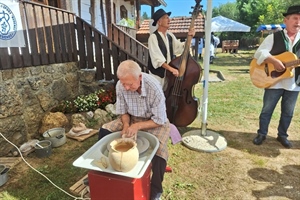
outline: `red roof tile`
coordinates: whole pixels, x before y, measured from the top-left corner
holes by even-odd
[[[170,23],[170,27],[168,30],[175,34],[187,34],[189,29],[192,17],[172,17],[174,18],[169,18],[171,19]],[[204,18],[202,14],[200,13],[196,19],[194,25],[197,34],[198,33],[204,33]],[[144,20],[140,28],[137,32],[137,35],[144,34],[149,34],[149,25],[150,19],[146,19],[148,20]]]

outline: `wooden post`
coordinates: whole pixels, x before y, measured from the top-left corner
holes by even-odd
[[[135,27],[137,31],[140,27],[140,23],[141,11],[141,7],[140,0],[139,0],[135,1],[135,2],[137,14],[136,17],[136,27]]]
[[[95,26],[95,0],[90,0],[90,6],[89,11],[91,15],[91,24],[94,28]]]
[[[106,28],[107,28],[106,25],[105,17],[104,12],[103,4],[103,0],[100,0],[100,11],[101,15],[102,27],[105,34],[106,35],[107,35]]]
[[[112,13],[113,15],[111,4],[111,0],[105,0],[106,11],[107,17],[106,15],[107,19],[107,27],[108,37],[111,38],[112,38]]]
[[[81,0],[78,0],[78,15],[81,19]]]

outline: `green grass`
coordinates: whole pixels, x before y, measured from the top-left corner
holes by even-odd
[[[97,141],[95,136],[88,139],[84,142],[73,141],[68,139],[67,143],[61,147],[52,149],[52,154],[47,158],[36,158],[33,152],[24,159],[37,170],[43,174],[59,187],[69,193],[70,193],[69,188],[80,179],[87,174],[87,170],[73,166],[72,163],[81,155],[86,151]],[[58,189],[42,176],[22,162],[9,171],[9,181],[5,185],[5,190],[1,188],[0,191],[5,191],[6,194],[20,200],[47,200],[67,200],[74,199]],[[14,182],[10,182],[10,179],[13,179],[18,176],[18,180],[11,180]],[[13,170],[18,167],[22,168],[22,171],[18,170]],[[9,200],[9,198],[2,198]]]
[[[222,72],[223,76],[225,77],[225,81],[221,83],[219,82],[210,82],[208,88],[208,118],[213,120],[223,122],[221,123],[232,121],[233,118],[237,120],[234,122],[243,125],[247,124],[244,113],[254,113],[252,117],[257,117],[257,113],[261,108],[261,104],[256,102],[258,102],[262,99],[262,90],[254,87],[250,81],[248,69],[249,69],[249,65],[253,52],[248,52],[247,55],[244,51],[242,55],[238,54],[225,54],[221,53],[217,54],[217,58],[215,59],[214,64],[210,66],[210,70],[216,70]],[[202,83],[196,86],[195,94],[202,102]]]
[[[172,200],[217,199],[249,199],[253,198],[252,192],[258,183],[249,178],[247,171],[252,168],[269,167],[269,163],[276,162],[276,158],[281,154],[280,147],[275,140],[269,140],[269,144],[258,147],[252,144],[252,140],[256,133],[258,122],[258,117],[262,104],[262,98],[263,90],[253,86],[250,80],[248,69],[254,51],[241,51],[237,54],[219,53],[209,69],[221,71],[225,78],[224,82],[210,82],[208,86],[208,93],[207,128],[223,134],[227,141],[227,148],[223,151],[215,153],[195,152],[179,144],[175,145],[169,144],[169,157],[168,165],[172,167],[173,171],[165,174],[163,199]],[[96,142],[97,135],[83,142],[71,141],[69,140],[63,150],[60,148],[54,149],[52,154],[49,158],[37,160],[32,154],[27,157],[29,162],[53,181],[57,185],[68,192],[70,187],[87,173],[87,170],[72,166],[73,162]],[[35,172],[22,163],[18,165],[9,172],[10,180],[4,187],[0,188],[0,198],[8,200],[12,199],[25,200],[45,199],[50,200],[69,200],[73,199],[51,185],[46,179]],[[197,117],[193,123],[187,127],[179,129],[182,135],[187,131],[201,128],[202,121],[201,117]],[[279,117],[279,108],[276,108],[270,127],[270,138],[276,135],[276,127]],[[202,102],[203,86],[201,82],[195,86],[195,95]],[[289,132],[297,133],[300,122],[294,120]],[[300,112],[295,112],[295,119],[300,118]],[[13,169],[22,167],[23,171]],[[279,163],[285,162],[279,160]]]

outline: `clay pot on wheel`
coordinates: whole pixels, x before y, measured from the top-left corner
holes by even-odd
[[[136,142],[132,139],[128,138],[120,138],[113,140],[110,144],[109,154],[108,156],[110,165],[117,171],[123,172],[127,172],[134,168],[138,161],[139,155],[139,154],[138,150],[136,146]]]

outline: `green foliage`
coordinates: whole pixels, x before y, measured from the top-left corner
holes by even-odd
[[[86,126],[89,127],[94,127],[98,124],[99,118],[95,119],[96,118],[88,118]]]
[[[270,2],[264,1],[264,7],[262,8],[263,12],[259,14],[257,26],[258,26],[261,24],[273,24],[282,23],[283,21],[283,17],[282,13],[284,13],[286,9],[282,5],[279,1],[274,1]]]
[[[128,19],[125,19],[124,18],[118,22],[118,25],[124,26],[132,28],[136,27],[135,26],[135,21],[131,19],[127,18]]]
[[[255,31],[258,26],[262,24],[271,24],[282,23],[283,21],[283,17],[282,13],[286,11],[289,6],[294,5],[298,3],[299,5],[300,1],[298,0],[297,1],[291,0],[237,0],[236,4],[239,12],[239,17],[242,22],[253,27],[253,31]]]
[[[143,13],[140,19],[140,24],[142,24],[145,19],[150,19],[150,18],[147,13],[148,12],[143,12]]]
[[[143,12],[142,16],[142,20],[146,19],[150,19],[150,18],[147,13],[148,12]]]
[[[97,93],[99,92],[97,92],[87,95],[78,96],[73,102],[78,111],[79,112],[83,112],[92,111],[96,110],[98,106],[97,101],[98,103],[98,97]]]
[[[218,8],[213,8],[213,15],[212,15],[213,17],[218,16],[220,15],[231,19],[239,21],[237,20],[239,19],[238,16],[239,13],[236,7],[236,3],[232,3],[228,2],[228,3],[220,5]]]
[[[300,0],[236,0],[236,2],[229,2],[225,4],[222,4],[218,7],[213,9],[212,16],[217,16],[221,15],[225,17],[229,18],[247,25],[251,27],[251,31],[249,33],[227,32],[222,32],[219,36],[221,40],[229,40],[233,39],[235,40],[246,41],[248,42],[246,46],[254,45],[259,37],[260,37],[260,33],[256,32],[257,27],[262,24],[276,24],[283,23],[283,17],[282,13],[286,12],[287,8],[292,5],[300,4]]]
[[[81,95],[77,97],[72,101],[66,100],[61,102],[59,105],[52,109],[52,113],[53,112],[72,113],[94,111],[99,108],[101,109],[105,109],[106,105],[110,104],[115,102],[116,98],[115,90],[114,87],[112,87],[105,89],[101,89],[93,93],[86,95]]]

